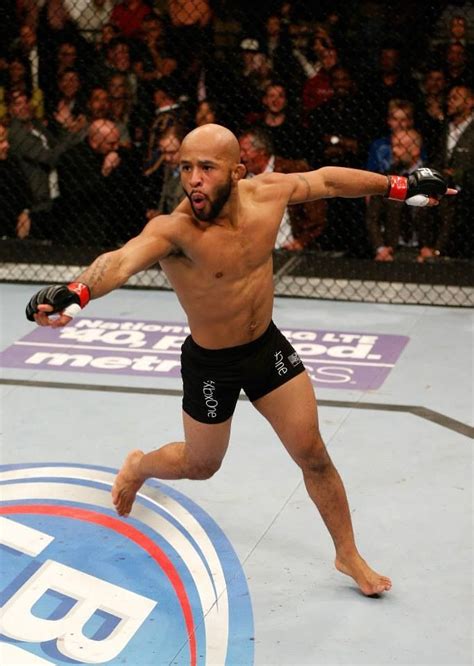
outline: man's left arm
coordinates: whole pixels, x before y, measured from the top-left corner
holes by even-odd
[[[368,171],[339,167],[323,167],[317,170],[303,173],[287,174],[284,178],[291,178],[293,187],[289,200],[289,204],[324,198],[342,197],[347,198],[355,198],[373,195],[383,195],[390,199],[401,201],[416,206],[437,205],[441,197],[445,195],[453,195],[458,192],[454,189],[448,188],[443,176],[436,171],[425,167],[418,169],[408,177],[393,175],[384,175]]]

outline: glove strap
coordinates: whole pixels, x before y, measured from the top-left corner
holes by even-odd
[[[401,201],[405,201],[407,196],[408,188],[408,180],[405,176],[390,175],[387,176],[388,180],[388,185],[387,198],[393,200]]]
[[[89,302],[91,297],[90,290],[88,286],[82,283],[78,282],[72,282],[67,285],[68,289],[73,292],[79,297],[80,301],[80,305],[81,309],[85,307]]]

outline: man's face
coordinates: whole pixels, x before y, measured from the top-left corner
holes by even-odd
[[[21,93],[14,93],[9,107],[12,118],[13,117],[23,121],[30,120],[32,115],[30,104],[27,96]]]
[[[0,126],[0,160],[6,160],[8,156],[9,147],[8,136],[7,128],[1,125]]]
[[[399,51],[396,49],[389,48],[381,50],[380,59],[380,67],[383,72],[391,73],[397,70],[399,65],[400,55]]]
[[[425,87],[425,92],[430,95],[436,95],[441,93],[445,89],[446,83],[444,73],[440,70],[431,70],[426,75],[424,87]]]
[[[459,67],[465,64],[466,59],[466,55],[465,48],[460,44],[452,44],[448,47],[446,59],[449,65],[455,66]]]
[[[113,151],[117,151],[119,147],[120,134],[118,129],[116,127],[110,128],[105,127],[99,132],[94,134],[90,140],[90,144],[94,151],[104,156]]]
[[[15,83],[23,81],[25,77],[26,72],[24,64],[20,60],[14,59],[9,63],[8,68],[9,73],[10,83]]]
[[[246,167],[248,172],[257,175],[263,172],[264,168],[263,162],[265,157],[262,150],[254,147],[251,136],[243,135],[239,140],[241,155],[241,161]]]
[[[349,73],[345,70],[341,69],[337,69],[331,76],[332,84],[333,89],[336,96],[343,97],[350,95],[354,87],[353,82],[351,78]]]
[[[58,61],[63,68],[69,67],[73,67],[75,63],[77,56],[77,52],[76,48],[73,44],[65,43],[60,45],[58,52]]]
[[[178,138],[172,135],[165,137],[159,141],[159,145],[161,154],[165,163],[172,169],[176,168],[179,164],[179,158],[180,142]]]
[[[101,89],[97,89],[92,92],[90,97],[89,104],[90,116],[94,119],[98,119],[105,118],[109,111],[110,107],[109,96],[106,90]]]
[[[464,18],[460,16],[452,18],[450,25],[450,34],[455,40],[459,40],[464,39],[466,31],[466,22]]]
[[[200,220],[212,223],[220,214],[223,208],[229,199],[232,189],[232,179],[230,167],[226,160],[222,159],[211,153],[207,154],[203,151],[198,151],[184,147],[181,152],[180,159],[180,165],[181,183],[191,205],[195,217]]]
[[[58,87],[62,94],[67,98],[71,98],[75,96],[78,92],[80,88],[80,81],[78,76],[76,72],[66,72],[60,79]]]
[[[113,67],[119,71],[128,71],[131,65],[130,58],[130,54],[129,47],[125,44],[120,43],[110,50],[110,60]]]
[[[392,149],[393,161],[408,166],[417,162],[420,158],[421,151],[416,136],[408,132],[401,131],[394,134],[391,141]]]
[[[447,99],[447,113],[449,117],[461,116],[468,112],[473,107],[473,100],[469,97],[468,92],[464,87],[455,87],[450,90]]]
[[[216,123],[216,116],[212,108],[208,102],[204,101],[199,104],[196,113],[196,125],[199,126],[210,123]]]
[[[413,128],[413,119],[412,115],[405,110],[400,108],[394,108],[390,113],[388,119],[388,124],[393,133],[399,130],[405,130]]]
[[[281,86],[269,86],[263,98],[263,103],[270,113],[278,114],[278,113],[282,112],[285,107],[287,102],[285,89]]]

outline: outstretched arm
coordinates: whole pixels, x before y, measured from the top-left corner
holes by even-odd
[[[96,258],[93,263],[70,284],[46,287],[33,296],[26,309],[27,318],[43,326],[61,327],[65,325],[93,298],[98,298],[123,285],[130,276],[147,268],[170,254],[176,248],[170,230],[172,223],[168,215],[150,221],[139,235],[117,250],[105,253]],[[59,314],[59,316],[52,318],[51,314]]]
[[[456,194],[456,190],[448,188],[441,175],[434,171],[426,168],[418,169],[409,179],[399,176],[389,176],[362,170],[339,167],[323,167],[317,170],[303,173],[289,174],[285,177],[292,179],[294,186],[288,203],[299,203],[315,199],[339,197],[351,198],[362,197],[370,195],[383,195],[415,205],[436,205],[440,196]],[[410,199],[419,195],[424,199],[412,203]]]

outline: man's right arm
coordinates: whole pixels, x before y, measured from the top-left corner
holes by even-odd
[[[61,327],[67,324],[93,298],[98,298],[123,285],[133,275],[149,267],[170,254],[176,247],[172,239],[173,220],[169,215],[152,219],[138,236],[130,240],[120,249],[102,254],[82,273],[72,282],[67,285],[55,285],[44,288],[35,294],[27,305],[26,312],[27,318],[43,326]],[[53,319],[50,315],[59,315]]]

